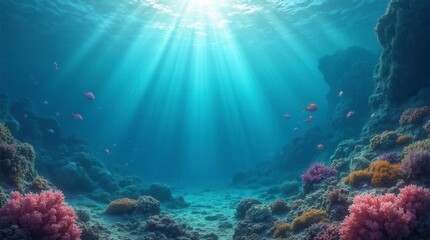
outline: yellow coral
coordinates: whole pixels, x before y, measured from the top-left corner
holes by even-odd
[[[308,227],[315,223],[321,222],[321,221],[325,222],[329,222],[328,215],[326,211],[324,210],[314,209],[310,209],[294,219],[292,225],[292,229],[295,231],[299,231]]]
[[[367,170],[360,170],[356,171],[353,171],[347,176],[344,183],[350,185],[354,187],[358,187],[360,184],[361,183],[366,182],[366,183],[370,182],[373,176],[373,174]]]
[[[374,185],[378,187],[388,187],[394,184],[398,177],[398,175],[400,168],[400,164],[392,164],[389,162],[385,160],[378,160],[380,161],[373,162],[369,168],[370,172],[374,173],[373,174],[371,182]]]
[[[373,149],[380,149],[392,147],[395,143],[398,136],[398,135],[396,132],[392,131],[384,131],[383,133],[374,135],[370,140],[370,147]]]
[[[0,123],[0,142],[4,142],[10,144],[14,143],[14,140],[10,131],[4,124]]]
[[[402,135],[400,136],[396,139],[396,143],[399,145],[403,145],[409,143],[411,141],[411,137],[410,136]]]
[[[292,230],[292,228],[291,224],[286,223],[282,222],[277,222],[275,226],[274,235],[275,238],[278,239],[283,239],[287,238],[287,237]]]
[[[430,151],[430,138],[428,138],[426,139],[412,143],[407,146],[403,149],[403,153],[405,156],[410,152],[422,148],[420,149],[424,149]]]
[[[110,203],[107,208],[105,212],[105,213],[110,214],[121,214],[128,213],[132,212],[135,208],[137,204],[137,200],[135,200],[127,198],[121,198]]]

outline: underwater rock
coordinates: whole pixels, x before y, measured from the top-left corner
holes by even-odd
[[[271,211],[272,214],[278,215],[283,214],[289,211],[289,208],[287,203],[282,199],[278,199],[269,205],[269,207]]]
[[[430,10],[430,2],[419,0],[392,0],[389,5],[385,13],[378,21],[376,28],[376,33],[383,50],[379,64],[377,68],[375,77],[376,87],[373,94],[369,100],[371,106],[373,110],[380,108],[388,109],[386,105],[399,105],[404,103],[412,96],[416,95],[420,89],[429,87],[430,70],[429,68],[430,62],[429,51],[430,34],[428,30],[430,27],[430,21],[428,17]]]
[[[300,189],[300,184],[298,181],[294,180],[290,181],[285,181],[280,185],[280,189],[281,193],[285,196],[288,196],[297,193]]]
[[[165,216],[153,215],[155,216],[150,216],[146,221],[146,228],[145,230],[149,232],[160,232],[169,238],[173,238],[176,239],[182,236],[185,236],[186,232],[186,230],[170,216]]]
[[[251,222],[264,222],[271,218],[272,216],[270,209],[266,206],[262,204],[257,204],[255,205],[254,205],[246,211],[245,220]]]
[[[17,225],[12,225],[0,222],[0,239],[5,240],[32,240],[31,236],[23,229],[21,228]]]
[[[262,202],[256,199],[250,198],[245,198],[240,201],[237,206],[236,209],[235,217],[241,219],[245,217],[247,210],[251,208],[253,205],[262,204]]]
[[[136,214],[141,214],[149,216],[153,215],[157,215],[160,214],[161,209],[160,204],[160,202],[156,199],[150,196],[141,196],[138,200],[134,212]]]
[[[343,139],[355,137],[360,134],[361,128],[368,119],[371,114],[368,104],[368,98],[372,92],[374,86],[373,77],[373,72],[378,60],[377,55],[368,50],[358,47],[351,47],[346,49],[338,51],[334,54],[325,56],[320,59],[318,67],[324,76],[324,81],[328,84],[330,88],[327,94],[328,106],[328,116],[332,137],[337,142]],[[350,111],[356,112],[352,118],[346,118],[346,114]],[[344,94],[340,98],[338,94],[341,90]]]
[[[96,185],[89,176],[85,170],[79,163],[73,162],[69,162],[57,169],[53,170],[52,174],[53,178],[58,185],[62,189],[66,191],[88,191],[94,189]]]
[[[56,189],[50,181],[40,176],[37,177],[29,184],[28,189],[30,192],[39,193],[43,191],[50,190],[56,190]]]
[[[78,221],[83,222],[85,223],[90,221],[90,214],[88,210],[86,209],[80,208],[75,211],[77,216],[78,216]]]
[[[179,196],[172,198],[166,205],[168,208],[175,209],[185,208],[189,206],[189,203],[186,202],[184,198],[185,197]]]
[[[161,202],[166,202],[172,200],[172,194],[169,186],[165,184],[160,183],[151,184],[148,190],[148,194]]]

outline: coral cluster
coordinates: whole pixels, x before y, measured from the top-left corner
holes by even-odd
[[[430,173],[430,151],[423,149],[417,149],[408,153],[401,162],[400,173],[405,179],[418,180],[425,177],[429,177]]]
[[[354,187],[359,187],[361,184],[366,183],[370,183],[371,180],[373,176],[373,174],[367,170],[359,170],[357,171],[352,171],[345,179],[345,183]]]
[[[240,219],[244,218],[248,209],[250,209],[253,205],[262,204],[262,202],[257,199],[249,198],[243,198],[238,204],[236,208],[236,211],[235,216]]]
[[[129,213],[133,212],[137,205],[137,200],[135,200],[127,198],[123,198],[114,201],[110,203],[105,211],[106,214],[122,214]]]
[[[416,225],[417,217],[429,208],[430,204],[430,190],[414,185],[410,185],[401,189],[397,197],[392,194],[379,195],[375,196],[369,194],[365,194],[357,196],[353,199],[353,203],[349,209],[349,214],[342,223],[340,230],[341,236],[340,240],[359,239],[400,239],[408,237],[408,236]]]
[[[279,238],[283,239],[287,238],[289,234],[292,230],[292,225],[284,222],[278,222],[276,223],[275,224],[273,236],[278,239]]]
[[[386,160],[390,162],[391,163],[395,163],[399,162],[402,158],[403,157],[400,153],[394,152],[387,152],[378,156],[378,160]]]
[[[404,111],[401,116],[399,120],[399,124],[403,125],[408,124],[412,124],[420,122],[424,117],[430,114],[430,108],[427,106],[423,106],[425,107],[417,108],[410,108]]]
[[[135,211],[134,212],[138,214],[149,215],[157,215],[159,214],[161,210],[161,206],[159,201],[156,199],[150,196],[141,196],[137,201],[137,203],[135,207]]]
[[[313,209],[307,210],[309,211],[304,212],[299,216],[294,219],[292,223],[292,229],[295,231],[299,231],[304,229],[310,226],[315,223],[321,222],[321,221],[325,222],[329,222],[328,215],[326,211],[325,210]]]
[[[377,161],[372,163],[368,170],[372,173],[373,173],[371,181],[372,184],[377,187],[388,187],[394,184],[398,177],[398,174],[400,169],[400,165],[398,164],[391,164],[390,162],[383,160],[379,160]]]
[[[49,239],[53,240],[62,239],[78,240],[82,231],[76,226],[77,217],[72,208],[65,203],[63,194],[59,191],[45,191],[39,194],[35,194],[31,193],[23,195],[18,192],[11,192],[11,198],[0,210],[0,220],[11,224],[15,224],[22,228],[30,234],[33,239]]]
[[[385,131],[380,134],[377,134],[373,136],[370,140],[370,147],[373,149],[387,149],[395,145],[398,137],[398,135],[396,132],[392,131]]]
[[[283,214],[289,211],[289,207],[285,200],[281,199],[278,199],[269,205],[269,207],[272,213],[273,214],[277,215],[278,214]]]
[[[301,178],[304,185],[308,185],[320,182],[321,181],[335,175],[337,171],[333,168],[327,167],[322,163],[315,163],[310,166],[306,172],[301,175]]]

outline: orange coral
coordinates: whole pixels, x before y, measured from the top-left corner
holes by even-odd
[[[360,170],[356,171],[353,171],[347,176],[344,183],[350,185],[354,187],[358,187],[361,183],[365,182],[366,183],[370,182],[373,176],[373,173],[372,173],[367,170]]]
[[[110,214],[121,214],[128,213],[132,212],[135,208],[137,204],[137,200],[135,200],[127,198],[121,198],[110,203],[107,208],[105,212],[105,213]]]
[[[411,141],[411,137],[410,136],[402,135],[398,137],[397,136],[396,143],[399,145],[403,145],[409,143]]]
[[[328,215],[326,211],[324,210],[314,209],[310,209],[294,219],[292,225],[292,229],[295,231],[299,231],[308,227],[315,223],[321,222],[321,221],[325,222],[329,222]]]
[[[292,228],[291,224],[286,223],[282,222],[277,222],[275,226],[274,233],[274,237],[277,239],[284,239],[288,236],[292,229]]]
[[[373,173],[373,175],[371,181],[372,184],[378,187],[388,187],[394,184],[398,177],[398,175],[400,168],[400,164],[392,164],[389,162],[385,160],[378,160],[380,161],[373,162],[369,168],[369,171]]]

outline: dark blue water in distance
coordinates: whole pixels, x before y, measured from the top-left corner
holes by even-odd
[[[386,9],[388,0],[267,0],[263,1],[245,0],[195,0],[181,1],[165,0],[83,1],[61,0],[44,1],[38,0],[1,0],[0,5],[0,92],[6,92],[12,99],[29,98],[40,112],[56,118],[66,134],[75,134],[88,140],[97,156],[104,162],[139,176],[148,181],[161,181],[171,184],[203,184],[228,183],[235,172],[253,167],[258,162],[270,160],[274,153],[282,150],[282,146],[312,127],[325,127],[327,114],[326,96],[328,88],[318,68],[318,60],[323,56],[351,46],[360,46],[379,54],[381,50],[374,33],[376,22]],[[319,107],[313,122],[306,124],[303,108],[310,103],[316,103]],[[96,97],[93,101],[87,100],[82,94],[92,91]],[[71,113],[82,113],[83,121],[72,119]],[[282,117],[287,113],[291,115],[290,120]],[[103,152],[109,148],[109,156]]]

